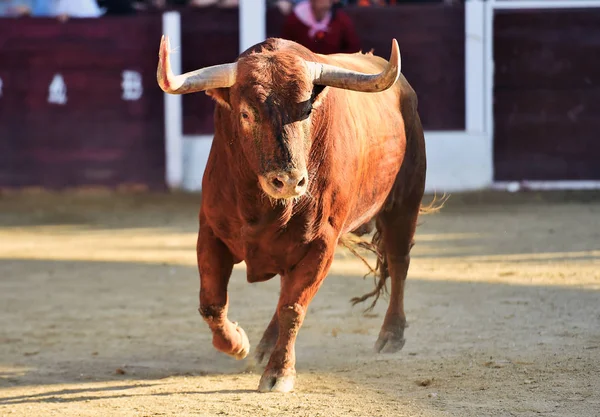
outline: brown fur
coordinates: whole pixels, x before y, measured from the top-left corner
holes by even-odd
[[[354,247],[371,249],[377,255],[377,265],[372,271],[380,277],[374,294],[377,298],[388,276],[393,277],[389,307],[376,346],[376,350],[393,351],[402,348],[405,319],[403,305],[404,282],[425,183],[426,159],[423,133],[417,110],[417,96],[402,75],[393,87],[381,93],[362,93],[312,85],[303,60],[321,62],[369,73],[379,73],[387,62],[371,54],[316,55],[296,43],[277,39],[270,39],[239,56],[237,84],[230,88],[207,91],[218,103],[215,113],[216,132],[204,177],[198,243],[198,263],[201,279],[200,312],[219,311],[220,323],[204,314],[213,331],[213,344],[220,350],[238,357],[247,350],[245,333],[227,320],[227,284],[234,263],[246,261],[248,282],[258,282],[280,275],[282,288],[277,309],[258,347],[258,356],[262,357],[272,351],[260,388],[276,389],[295,374],[294,342],[308,306],[329,270],[337,243],[345,244],[358,254]],[[257,180],[272,170],[306,169],[308,173],[308,192],[298,199],[281,201],[268,198]],[[344,236],[368,232],[369,224],[377,229],[371,243],[352,243]],[[289,306],[302,313],[291,315]]]

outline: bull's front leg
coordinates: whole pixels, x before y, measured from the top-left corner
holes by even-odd
[[[200,279],[200,304],[199,311],[213,333],[213,346],[218,350],[239,359],[245,358],[250,350],[249,340],[243,329],[229,320],[227,316],[228,308],[228,299],[227,288],[234,264],[233,257],[226,245],[214,235],[212,229],[205,225],[201,225],[197,243],[197,256]]]
[[[277,315],[272,324],[276,322],[278,326],[277,340],[259,384],[259,391],[264,392],[272,391],[279,392],[288,392],[293,389],[296,375],[295,364],[295,343],[298,332],[303,322],[309,304],[321,285],[332,263],[336,243],[320,240],[312,243],[309,251],[294,269],[282,276],[280,297],[277,308]]]

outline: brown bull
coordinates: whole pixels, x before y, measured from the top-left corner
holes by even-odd
[[[246,261],[248,282],[260,282],[281,275],[281,291],[276,311],[257,348],[257,359],[271,355],[259,385],[261,391],[291,391],[295,378],[295,341],[310,302],[328,273],[336,247],[347,233],[369,230],[364,226],[374,221],[377,229],[373,241],[381,257],[378,266],[381,284],[390,275],[392,284],[389,304],[375,348],[381,352],[395,352],[403,347],[406,322],[403,304],[405,281],[410,259],[409,255],[424,190],[426,166],[425,146],[415,93],[400,72],[400,58],[397,42],[393,40],[390,62],[370,54],[318,55],[293,42],[271,38],[241,54],[237,61],[175,76],[170,69],[168,39],[163,38],[159,53],[158,83],[166,93],[180,94],[204,91],[216,100],[215,134],[202,185],[197,255],[200,278],[200,313],[212,331],[214,348],[240,359],[246,357],[251,346],[243,329],[228,319],[228,282],[234,264]]]

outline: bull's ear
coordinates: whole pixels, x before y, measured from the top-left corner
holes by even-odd
[[[328,87],[319,85],[314,85],[313,90],[311,97],[312,106],[313,108],[317,108],[322,104],[323,100],[326,96],[329,89]]]
[[[218,104],[225,107],[231,111],[230,99],[229,88],[217,88],[215,89],[208,89],[205,93],[209,96],[213,98]]]

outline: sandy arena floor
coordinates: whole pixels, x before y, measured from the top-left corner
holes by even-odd
[[[351,307],[350,298],[372,289],[372,279],[363,280],[365,266],[341,250],[329,276],[312,304],[297,343],[297,390],[289,395],[255,393],[262,369],[248,360],[236,361],[212,349],[210,333],[197,312],[198,281],[195,263],[198,195],[191,195],[25,194],[0,194],[0,416],[370,416],[600,416],[600,199],[597,195],[481,194],[452,196],[442,213],[422,218],[407,285],[406,312],[410,324],[404,349],[396,355],[374,354],[372,350],[388,300],[382,300],[371,314],[363,315],[363,306]],[[237,267],[230,283],[231,319],[239,321],[255,346],[270,318],[277,299],[278,281],[249,285],[242,267]]]

